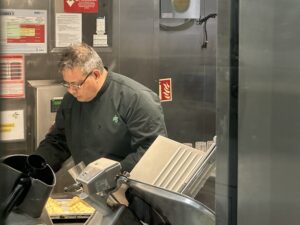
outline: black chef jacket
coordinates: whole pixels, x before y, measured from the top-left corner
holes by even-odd
[[[109,158],[114,160],[121,161],[122,170],[130,171],[142,156],[158,135],[167,136],[163,113],[159,98],[155,93],[141,84],[127,77],[113,72],[109,72],[105,82],[96,97],[91,102],[79,102],[71,94],[67,93],[64,97],[56,116],[55,124],[52,130],[47,134],[45,139],[41,142],[35,154],[43,156],[52,168],[56,171],[60,168],[63,163],[71,154],[76,164],[82,161],[87,164],[101,157]]]

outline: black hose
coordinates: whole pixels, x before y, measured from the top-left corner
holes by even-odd
[[[19,205],[24,199],[30,187],[31,183],[30,177],[21,177],[16,184],[15,187],[8,197],[3,203],[0,208],[0,221],[5,221],[8,216],[15,206]]]

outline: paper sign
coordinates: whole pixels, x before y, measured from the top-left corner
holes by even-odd
[[[168,101],[172,101],[172,85],[171,78],[167,78],[163,79],[160,79],[159,82],[159,94],[160,100],[161,102]]]
[[[0,98],[24,98],[25,96],[25,89],[24,68],[24,57],[25,56],[21,55],[7,54],[9,55],[0,55]]]
[[[0,116],[0,140],[3,141],[23,140],[25,139],[24,134],[25,136],[24,123],[24,110],[11,110],[9,111],[1,111]]]
[[[56,35],[55,44],[56,42],[56,47],[66,47],[73,43],[78,43],[82,42],[82,14],[78,13],[56,13],[56,22],[55,27]]]

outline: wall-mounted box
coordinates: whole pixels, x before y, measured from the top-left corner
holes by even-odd
[[[27,135],[28,139],[28,151],[33,151],[39,144],[44,138],[55,121],[55,116],[61,102],[62,98],[66,92],[66,89],[56,81],[52,80],[29,80],[27,86],[27,113],[28,121],[27,125],[28,133]]]

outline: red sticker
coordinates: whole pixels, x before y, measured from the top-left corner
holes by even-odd
[[[93,13],[97,13],[98,11],[98,0],[64,0],[64,12],[72,12],[77,13],[84,12]]]
[[[44,43],[45,41],[45,25],[43,24],[29,24],[23,23],[25,24],[20,24],[20,28],[19,26],[20,31],[20,35],[16,37],[8,37],[7,39],[7,43],[13,44],[14,43]]]
[[[161,102],[166,101],[172,101],[172,85],[171,78],[168,78],[164,79],[160,79],[159,82],[159,94],[160,100]]]

